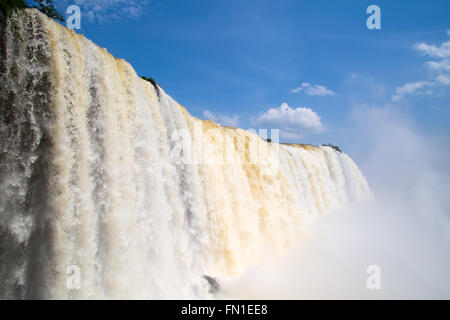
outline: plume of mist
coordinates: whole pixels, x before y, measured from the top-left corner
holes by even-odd
[[[265,263],[254,268],[238,279],[221,279],[223,297],[289,299],[415,299],[450,299],[450,199],[448,193],[450,189],[450,176],[447,165],[450,154],[447,145],[432,135],[419,133],[416,124],[403,114],[399,114],[391,107],[373,108],[365,107],[353,114],[358,132],[366,138],[367,144],[358,149],[361,154],[357,157],[363,160],[358,164],[367,178],[375,198],[356,205],[342,212],[334,212],[320,219],[305,238],[286,256],[281,259],[272,257],[268,252]],[[369,290],[366,284],[368,278],[367,267],[377,265],[381,271],[381,290]]]

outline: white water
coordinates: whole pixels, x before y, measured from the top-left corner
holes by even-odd
[[[366,180],[351,159],[329,147],[291,146],[265,142],[254,134],[240,129],[228,128],[193,117],[161,89],[140,78],[126,61],[117,59],[82,36],[74,33],[33,10],[20,18],[21,43],[11,30],[3,30],[0,96],[1,107],[0,208],[0,298],[212,298],[203,275],[237,278],[248,268],[259,263],[267,250],[280,255],[302,238],[316,217],[368,196],[370,192]],[[80,271],[81,286],[75,290],[69,286],[73,266]]]

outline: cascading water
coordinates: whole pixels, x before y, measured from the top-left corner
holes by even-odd
[[[366,180],[349,157],[331,148],[268,143],[249,131],[225,127],[193,117],[162,90],[139,77],[128,63],[114,57],[85,38],[48,19],[35,9],[18,16],[18,30],[2,23],[0,49],[0,298],[173,298],[212,297],[204,274],[214,277],[239,276],[247,267],[259,263],[266,246],[281,253],[297,240],[317,216],[365,197],[370,193]],[[75,269],[81,283],[75,289],[69,284]]]

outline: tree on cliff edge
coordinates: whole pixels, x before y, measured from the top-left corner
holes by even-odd
[[[8,18],[12,13],[17,12],[26,8],[35,8],[39,10],[51,18],[58,21],[63,22],[65,21],[63,16],[57,11],[53,4],[52,0],[36,0],[32,1],[18,0],[0,0],[0,11],[5,14]]]

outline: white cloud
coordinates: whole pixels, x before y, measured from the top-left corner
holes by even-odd
[[[445,85],[449,85],[450,83],[450,75],[446,74],[442,74],[438,76],[437,76],[436,80],[437,82],[442,84]]]
[[[440,61],[427,61],[425,64],[425,66],[429,69],[434,71],[441,72],[450,71],[450,59],[444,59]]]
[[[406,95],[420,92],[420,90],[430,86],[434,84],[433,83],[426,81],[416,81],[418,82],[407,83],[404,85],[396,88],[395,93],[392,98],[393,101],[398,101],[400,100]]]
[[[138,17],[142,14],[149,2],[149,0],[98,0],[94,1],[90,0],[75,0],[74,3],[80,6],[82,16],[86,17],[88,21],[92,23],[96,22],[101,23],[105,23],[115,21],[124,18],[131,18],[133,19]]]
[[[326,86],[318,85],[312,85],[309,83],[305,82],[301,84],[301,86],[290,91],[292,93],[296,93],[302,91],[309,95],[318,96],[334,95],[335,94],[332,90],[325,87]]]
[[[437,45],[433,44],[428,44],[424,42],[416,43],[413,48],[421,54],[421,55],[433,58],[434,60],[426,61],[424,65],[430,71],[429,78],[425,80],[421,80],[404,84],[404,85],[397,87],[392,98],[393,101],[398,101],[402,99],[407,95],[418,94],[432,94],[435,87],[441,87],[450,85],[450,40]],[[450,36],[450,29],[445,32]]]
[[[213,113],[209,110],[204,110],[203,112],[203,116],[207,119],[215,122],[220,124],[224,126],[237,127],[238,127],[239,121],[239,116],[235,115],[236,116],[228,116],[221,114],[215,114]]]
[[[212,121],[217,122],[217,118],[212,112],[208,110],[204,110],[203,112],[203,116],[207,119]]]
[[[297,139],[302,137],[307,133],[311,132],[316,133],[323,130],[323,125],[318,114],[311,109],[310,108],[300,107],[293,109],[287,103],[283,103],[279,108],[272,108],[252,119],[254,124],[268,128],[280,129],[280,133],[281,137],[289,139]]]
[[[414,44],[414,49],[425,55],[436,58],[443,58],[450,57],[450,41],[447,41],[438,46],[431,44],[432,45],[423,42],[419,43]]]

